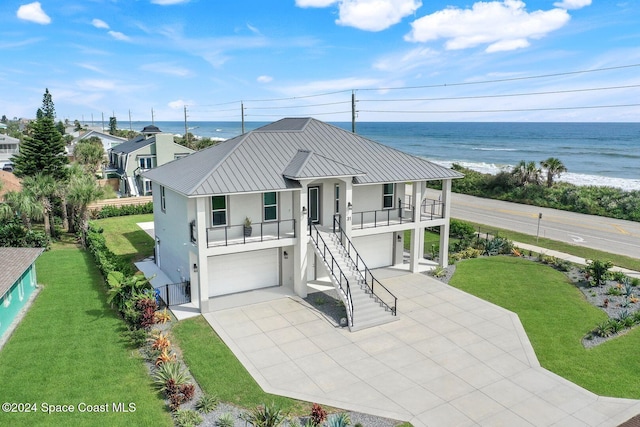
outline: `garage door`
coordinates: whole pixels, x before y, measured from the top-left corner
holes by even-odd
[[[375,268],[389,266],[393,264],[393,233],[385,233],[385,234],[365,236],[354,238],[353,241],[355,247],[367,266],[370,268]]]
[[[257,289],[278,285],[278,249],[265,250],[209,257],[209,296],[211,297]]]

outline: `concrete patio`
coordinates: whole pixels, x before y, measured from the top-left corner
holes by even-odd
[[[377,271],[377,277],[399,297],[398,308],[400,315],[399,321],[353,333],[335,326],[297,296],[272,293],[270,301],[228,308],[203,315],[265,391],[331,406],[410,422],[415,426],[616,426],[640,413],[640,401],[598,396],[540,367],[534,352],[519,320],[515,314],[444,284],[423,274],[410,274],[402,270],[385,269]]]

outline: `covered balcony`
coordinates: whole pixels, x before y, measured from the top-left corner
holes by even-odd
[[[295,229],[296,223],[296,219],[288,219],[282,220],[255,223],[254,222],[249,225],[242,224],[219,226],[207,228],[207,248],[261,242],[296,237]],[[194,224],[192,222],[192,242],[195,235],[193,228]]]

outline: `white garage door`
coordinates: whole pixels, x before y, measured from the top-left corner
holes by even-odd
[[[209,296],[211,297],[257,289],[278,285],[278,249],[264,250],[209,257]]]
[[[375,268],[389,266],[393,264],[393,233],[385,233],[385,234],[365,236],[354,238],[353,241],[355,247],[367,266],[370,268]]]

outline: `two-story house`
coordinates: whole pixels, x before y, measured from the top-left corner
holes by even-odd
[[[117,145],[108,150],[109,170],[120,177],[120,193],[124,196],[139,196],[150,195],[152,191],[151,181],[142,176],[143,172],[188,155],[195,151],[174,142],[173,134],[163,133],[154,125],[148,125],[142,131],[142,135]]]
[[[17,155],[19,152],[19,148],[20,140],[12,137],[5,134],[0,134],[0,169],[7,164],[12,164],[11,160],[13,156]]]
[[[203,313],[210,311],[215,297],[273,286],[286,286],[303,298],[307,295],[307,282],[328,274],[347,308],[351,328],[377,321],[364,313],[378,309],[396,315],[395,300],[373,276],[370,269],[403,263],[404,231],[411,231],[410,268],[415,272],[423,255],[425,227],[441,227],[439,262],[446,267],[447,259],[451,181],[462,174],[312,118],[291,118],[278,121],[145,173],[144,178],[153,182],[156,264],[175,282],[190,281],[191,300]],[[427,200],[426,181],[438,181],[442,188],[439,200]]]

